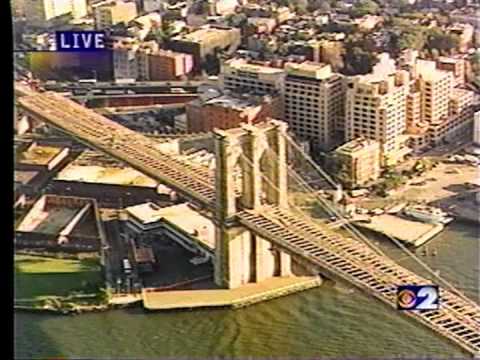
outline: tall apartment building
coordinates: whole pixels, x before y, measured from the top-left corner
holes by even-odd
[[[437,67],[439,70],[443,70],[452,72],[454,79],[454,84],[455,86],[464,84],[465,82],[466,64],[465,60],[460,58],[444,57],[442,56],[437,59]]]
[[[453,86],[453,75],[450,71],[437,70],[435,61],[417,60],[415,67],[415,73],[418,79],[420,89],[422,96],[422,116],[423,120],[431,123],[448,116],[449,108],[449,101]]]
[[[92,6],[94,16],[95,24],[96,29],[100,30],[112,27],[114,25],[124,22],[128,22],[132,20],[137,17],[137,6],[135,2],[131,1],[130,2],[119,0],[114,0],[112,1],[109,0],[96,4]]]
[[[407,96],[409,92],[409,77],[408,72],[401,70],[397,71],[394,66],[380,63],[374,69],[373,74],[355,76],[349,80],[347,88],[346,103],[346,140],[349,141],[361,137],[378,141],[381,147],[382,155],[382,165],[392,164],[398,161],[408,150],[402,146],[404,140],[402,135],[406,128]]]
[[[222,70],[219,76],[220,83],[224,89],[236,91],[239,90],[243,90],[260,94],[265,94],[282,93],[285,75],[285,70],[257,64],[249,63],[244,59],[231,59],[222,63]]]
[[[301,64],[287,63],[285,67],[287,75],[285,79],[284,96],[285,120],[289,123],[290,127],[299,137],[310,141],[313,149],[330,150],[335,144],[337,140],[336,132],[337,124],[344,116],[345,95],[343,77],[332,72],[330,65],[310,62],[305,62]]]
[[[86,16],[87,12],[87,7],[86,0],[26,0],[25,5],[25,16],[30,26],[46,28],[52,26],[56,18],[69,14],[76,19]]]
[[[410,145],[414,150],[419,151],[442,141],[448,141],[458,138],[468,136],[471,131],[471,124],[473,118],[474,93],[454,86],[463,84],[463,63],[461,59],[440,58],[437,62],[416,59],[410,66],[414,79],[407,103],[407,131],[410,137]]]
[[[341,166],[341,170],[350,181],[350,187],[355,188],[353,187],[364,185],[371,181],[377,180],[380,175],[380,161],[381,157],[380,144],[376,141],[360,137],[344,144],[336,149],[335,150],[334,155]]]

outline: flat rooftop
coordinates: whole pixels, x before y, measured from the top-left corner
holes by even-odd
[[[199,43],[203,43],[208,42],[217,37],[222,33],[230,32],[234,29],[231,28],[227,28],[207,27],[203,27],[190,33],[186,34],[179,35],[174,37],[173,40],[181,41],[185,41]]]
[[[14,170],[14,182],[23,185],[25,185],[31,182],[31,181],[41,172],[37,171],[36,171]]]
[[[240,94],[236,93],[226,94],[221,94],[219,93],[216,97],[212,97],[205,100],[200,99],[194,100],[194,104],[201,106],[218,106],[232,109],[240,111],[247,111],[252,108],[256,108],[263,103],[266,103],[272,100],[272,98],[268,96],[255,96],[248,94]]]
[[[356,139],[346,143],[342,145],[336,149],[336,152],[347,153],[353,153],[374,145],[380,145],[375,140],[360,138],[362,139]]]
[[[39,145],[33,144],[26,150],[17,155],[17,162],[23,164],[44,165],[48,165],[63,149],[58,147]]]
[[[232,59],[225,62],[225,65],[238,70],[252,73],[275,74],[280,74],[284,73],[284,69],[276,68],[264,65],[248,63],[245,59]]]
[[[92,199],[63,197],[61,196],[45,195],[36,201],[32,208],[18,226],[16,230],[24,232],[31,232],[54,235],[59,234],[81,211],[85,206],[90,205],[90,211],[91,211],[93,203]],[[63,204],[70,199],[74,199],[67,204]]]
[[[123,166],[114,160],[92,152],[85,152],[58,173],[54,180],[104,184],[117,185],[126,185],[144,187],[149,187],[153,188],[159,186],[156,181],[132,168]]]
[[[146,203],[126,208],[127,213],[145,225],[155,223],[163,220],[188,233],[199,240],[211,249],[215,248],[215,227],[212,221],[191,208],[187,203],[161,208],[152,203]]]
[[[306,61],[300,64],[296,63],[286,63],[285,67],[287,74],[292,75],[317,79],[324,79],[328,78],[333,75],[330,65],[322,63],[318,63],[309,61]]]

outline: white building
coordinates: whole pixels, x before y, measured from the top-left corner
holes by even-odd
[[[285,119],[289,124],[291,129],[301,138],[309,140],[315,149],[330,150],[335,146],[337,124],[344,116],[345,93],[343,83],[343,77],[332,72],[330,65],[310,62],[305,62],[301,64],[287,63],[285,67],[287,74],[285,80],[284,97]]]
[[[88,10],[87,1],[85,0],[71,0],[72,4],[72,15],[74,19],[79,19],[87,16],[88,14]]]
[[[160,0],[143,0],[143,10],[147,13],[156,11],[160,10],[163,10],[164,5],[164,1]]]
[[[225,62],[222,66],[222,70],[219,78],[222,85],[226,90],[238,90],[243,89],[263,95],[275,92],[282,92],[285,75],[285,71],[282,69],[249,63],[243,59],[232,59]]]
[[[53,25],[52,21],[61,16],[68,15],[70,14],[74,19],[78,19],[87,15],[87,5],[86,0],[26,0],[25,5],[25,15],[29,25],[37,27],[48,27]]]
[[[92,6],[94,15],[96,29],[100,29],[99,30],[108,28],[119,23],[126,23],[132,20],[137,17],[137,8],[135,2],[120,1],[107,1],[109,0],[99,3]]]
[[[346,108],[346,140],[349,141],[361,137],[378,141],[381,145],[382,159],[382,165],[395,163],[404,155],[407,150],[403,145],[404,140],[402,135],[406,129],[406,106],[410,83],[408,72],[402,70],[396,71],[394,66],[388,58],[382,58],[371,74],[352,77],[347,85]]]

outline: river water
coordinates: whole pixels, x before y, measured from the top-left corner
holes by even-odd
[[[411,357],[428,356],[436,358],[466,357],[456,346],[435,335],[431,331],[358,291],[326,283],[322,287],[237,310],[200,310],[176,312],[146,313],[140,309],[122,310],[69,317],[22,313],[16,313],[16,328],[15,345],[17,358],[51,358],[59,356],[81,358],[129,358],[241,356],[342,357],[352,356],[357,357],[381,358],[398,356]],[[479,273],[479,239],[478,228],[470,225],[454,223],[427,245],[430,250],[437,249],[437,256],[420,257],[429,264],[448,280],[453,282],[470,297],[478,301]],[[403,265],[419,272],[419,268],[384,239],[381,246]]]

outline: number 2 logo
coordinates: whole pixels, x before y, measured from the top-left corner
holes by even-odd
[[[417,294],[418,302],[416,308],[418,310],[434,310],[438,309],[439,304],[438,289],[430,286],[431,287],[423,287],[419,290]]]

